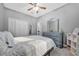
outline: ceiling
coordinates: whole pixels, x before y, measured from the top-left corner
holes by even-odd
[[[37,14],[34,12],[30,12],[26,10],[32,7],[30,4],[26,3],[4,3],[4,6],[7,8],[20,12],[34,17],[39,17],[43,15],[56,9],[66,4],[67,3],[39,3],[39,6],[43,6],[46,7],[46,10],[43,10],[39,9],[39,13]]]

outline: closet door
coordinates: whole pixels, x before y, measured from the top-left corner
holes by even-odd
[[[13,37],[14,36],[16,35],[15,30],[16,26],[16,22],[15,19],[11,18],[9,18],[8,21],[8,31],[12,33]]]
[[[29,27],[27,22],[26,21],[16,20],[16,36],[25,36],[29,35]]]
[[[29,35],[29,25],[27,21],[21,20],[10,18],[9,17],[8,24],[8,31],[10,32],[15,36],[25,36]]]

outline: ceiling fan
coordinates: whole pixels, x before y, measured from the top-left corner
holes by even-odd
[[[37,3],[28,3],[33,6],[32,7],[26,10],[30,11],[33,10],[37,13],[39,12],[39,8],[40,9],[46,10],[46,7],[39,6],[39,4]]]

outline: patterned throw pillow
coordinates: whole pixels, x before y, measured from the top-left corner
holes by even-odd
[[[6,49],[7,51],[7,43],[6,45],[4,36],[2,32],[0,32],[0,56],[5,55]]]
[[[4,33],[4,35],[6,43],[8,46],[10,48],[14,46],[14,39],[13,35],[9,32],[7,31],[2,32]]]

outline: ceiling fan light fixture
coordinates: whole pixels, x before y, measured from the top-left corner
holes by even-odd
[[[34,11],[35,13],[39,13],[39,10],[44,9],[42,10],[46,10],[46,7],[40,6],[39,7],[39,3],[28,3],[33,6],[34,7],[32,7],[26,10],[31,11],[31,10]]]
[[[38,7],[40,3],[37,3],[37,5]]]
[[[34,11],[38,11],[39,9],[39,7],[34,7],[33,9]]]

